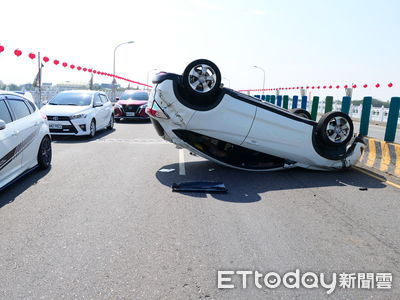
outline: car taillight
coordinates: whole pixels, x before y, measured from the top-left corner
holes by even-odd
[[[169,119],[169,118],[163,110],[157,105],[156,101],[153,101],[152,106],[153,107],[146,107],[145,111],[148,115],[153,117],[165,119]]]

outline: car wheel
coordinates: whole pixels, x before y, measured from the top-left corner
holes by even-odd
[[[112,130],[114,127],[114,115],[111,115],[110,122],[109,120],[109,125],[107,127],[108,130]]]
[[[352,137],[354,128],[353,123],[351,119],[347,114],[337,111],[324,114],[319,121],[316,130],[322,141],[330,145],[342,146],[348,143]]]
[[[312,118],[311,114],[306,110],[305,109],[297,108],[295,109],[291,109],[290,111],[295,114],[301,117],[311,120]]]
[[[90,124],[89,138],[90,137],[94,137],[96,133],[96,123],[94,119],[93,119]]]
[[[204,59],[200,59],[192,62],[187,66],[183,73],[183,86],[186,92],[191,95],[194,95],[199,98],[207,98],[216,94],[220,90],[221,80],[221,74],[217,66],[212,62],[208,60]]]
[[[38,155],[38,164],[40,168],[44,170],[49,168],[51,164],[52,154],[51,139],[47,136],[45,136],[42,140],[39,148]]]

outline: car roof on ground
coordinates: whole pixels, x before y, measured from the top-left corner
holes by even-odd
[[[150,93],[146,90],[126,90],[125,89],[124,94],[130,94],[140,92]]]

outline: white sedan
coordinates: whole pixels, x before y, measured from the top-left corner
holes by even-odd
[[[0,92],[0,189],[1,189],[37,166],[45,170],[50,167],[52,155],[51,140],[46,116],[42,115],[33,102],[22,96],[15,93],[7,92]]]
[[[182,75],[167,73],[160,73],[153,79],[154,87],[151,92],[147,111],[156,130],[164,139],[189,150],[194,153],[205,158],[230,167],[247,170],[276,170],[286,168],[300,167],[319,170],[332,170],[350,167],[358,160],[365,146],[363,138],[353,135],[353,124],[351,118],[346,114],[338,111],[327,113],[317,122],[312,120],[308,112],[300,109],[293,111],[288,110],[221,86],[221,74],[217,66],[209,60],[201,59],[189,64]]]
[[[48,117],[50,131],[52,135],[74,135],[78,136],[85,135],[94,137],[97,131],[105,128],[112,129],[114,125],[114,120],[113,107],[106,94],[101,92],[86,90],[76,90],[60,92],[45,105],[41,110]]]

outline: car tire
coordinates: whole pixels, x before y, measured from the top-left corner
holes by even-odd
[[[301,108],[294,108],[296,109],[291,109],[290,111],[295,114],[301,117],[311,120],[312,118],[311,114],[306,110]]]
[[[96,135],[96,123],[94,119],[93,118],[90,124],[89,131],[89,137],[92,138]]]
[[[317,124],[316,131],[320,139],[325,143],[329,145],[338,146],[342,146],[348,143],[351,139],[353,135],[354,128],[353,123],[350,117],[346,114],[338,111],[330,112],[323,115]]]
[[[110,122],[109,120],[109,125],[107,127],[108,130],[112,130],[114,127],[114,115],[111,115]]]
[[[39,168],[43,170],[47,169],[51,166],[52,154],[51,140],[49,136],[45,136],[42,140],[39,149],[37,158],[38,162]]]
[[[221,80],[221,74],[218,67],[212,62],[208,60],[204,59],[199,59],[190,63],[185,69],[183,73],[183,87],[187,94],[194,96],[199,99],[208,99],[215,96],[220,90]]]

